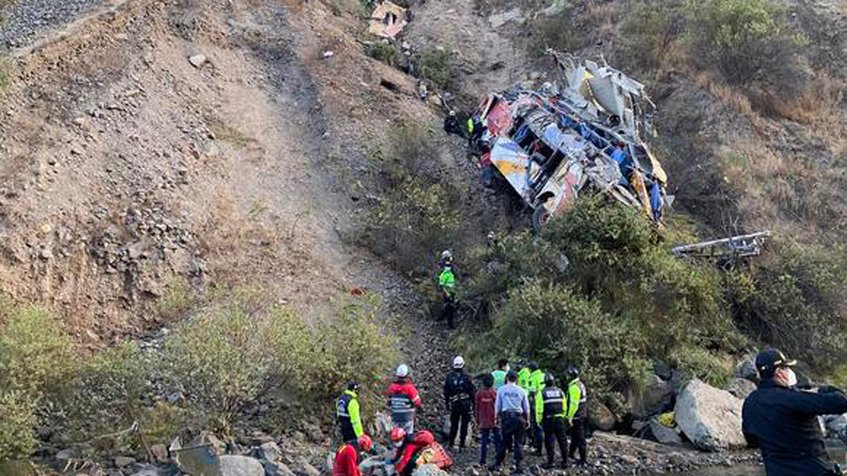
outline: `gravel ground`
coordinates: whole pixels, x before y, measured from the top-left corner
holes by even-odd
[[[18,0],[3,11],[5,21],[0,24],[0,49],[22,47],[32,41],[40,34],[68,23],[81,15],[102,4],[106,0]]]

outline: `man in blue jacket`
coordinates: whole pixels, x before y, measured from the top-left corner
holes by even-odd
[[[758,388],[745,399],[742,412],[742,427],[745,438],[750,446],[760,448],[768,476],[820,476],[841,474],[826,452],[817,415],[842,414],[847,412],[847,396],[839,390],[832,387],[822,387],[814,391],[805,391],[794,388],[797,382],[792,366],[797,362],[787,359],[779,350],[768,348],[759,353],[755,363],[761,379]]]

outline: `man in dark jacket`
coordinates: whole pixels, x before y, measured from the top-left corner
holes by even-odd
[[[464,360],[460,355],[453,359],[453,370],[448,374],[444,386],[444,395],[447,408],[450,412],[450,431],[448,443],[449,448],[452,452],[457,433],[459,433],[459,450],[464,449],[476,390],[470,376],[464,369]]]
[[[750,447],[760,447],[767,474],[771,476],[807,475],[816,476],[841,474],[827,455],[817,415],[840,414],[847,412],[847,396],[839,390],[829,387],[822,387],[814,391],[802,391],[795,388],[796,376],[791,368],[796,362],[788,359],[778,350],[770,348],[759,353],[755,363],[761,379],[758,388],[745,399],[742,414],[744,435]]]

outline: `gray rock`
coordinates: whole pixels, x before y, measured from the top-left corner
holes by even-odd
[[[412,476],[446,476],[449,474],[442,470],[433,464],[426,464],[418,467],[412,472]]]
[[[272,442],[265,442],[256,450],[256,454],[258,458],[268,462],[275,462],[280,460],[282,456],[282,451],[276,443]]]
[[[675,429],[667,427],[658,422],[658,420],[654,418],[649,423],[651,433],[658,442],[664,444],[681,444],[683,440]]]
[[[847,415],[828,415],[823,417],[827,437],[836,438],[847,442]]]
[[[66,461],[70,460],[74,458],[74,454],[73,450],[69,449],[65,449],[58,452],[55,457],[57,461]]]
[[[200,68],[207,62],[207,58],[202,54],[195,54],[188,58],[189,63],[196,68]]]
[[[265,470],[260,461],[251,457],[234,455],[222,455],[220,459],[221,476],[265,476]]]
[[[741,430],[741,419],[742,401],[726,391],[715,388],[697,379],[690,381],[677,398],[674,415],[680,429],[697,448],[708,451],[738,448],[747,446]]]
[[[161,463],[167,461],[168,457],[168,451],[165,445],[161,444],[155,444],[150,447],[150,451],[155,461]]]
[[[296,476],[294,472],[289,469],[288,466],[281,462],[264,462],[265,476]]]
[[[501,27],[507,23],[514,21],[518,23],[523,23],[523,14],[519,6],[512,9],[489,16],[488,20],[492,28],[496,29]]]
[[[617,421],[615,415],[602,403],[596,400],[591,400],[588,405],[589,417],[589,423],[595,428],[604,431],[611,431],[614,427]]]
[[[308,462],[304,462],[302,465],[302,472],[307,476],[320,476],[320,471]]]
[[[674,389],[672,384],[655,375],[650,375],[640,388],[631,390],[628,396],[628,401],[631,413],[637,418],[645,418],[655,414],[669,407],[674,394]]]
[[[755,383],[747,379],[737,377],[728,382],[725,388],[727,391],[736,397],[743,400],[751,393],[757,389],[757,387]]]
[[[137,461],[131,457],[122,456],[118,456],[113,459],[115,465],[119,468],[123,468],[133,464]]]
[[[755,356],[750,356],[752,357],[746,358],[738,363],[735,368],[734,373],[735,376],[744,379],[749,380],[753,382],[758,382],[759,377],[755,365],[754,360]]]

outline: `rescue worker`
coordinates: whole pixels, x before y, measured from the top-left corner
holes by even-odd
[[[442,270],[446,267],[451,267],[455,274],[456,270],[455,265],[453,261],[453,253],[449,250],[444,250],[441,254],[439,261],[439,269]]]
[[[579,378],[579,369],[575,366],[571,365],[567,370],[568,385],[566,405],[567,413],[566,412],[567,419],[570,425],[570,431],[571,441],[569,451],[569,456],[572,460],[578,449],[580,457],[576,464],[582,466],[586,465],[586,456],[587,446],[585,438],[585,426],[587,422],[588,412],[586,403],[587,399],[586,388]]]
[[[497,390],[505,384],[506,375],[510,369],[509,368],[509,363],[507,359],[499,359],[497,365],[497,369],[491,372],[491,375],[493,379],[493,387],[495,391]]]
[[[349,442],[345,442],[336,453],[332,470],[332,476],[361,476],[359,465],[360,450],[363,452],[370,452],[373,444],[372,439],[367,435],[363,433],[357,441],[355,445]]]
[[[409,375],[409,369],[406,364],[402,364],[397,367],[394,381],[389,387],[387,391],[388,400],[393,426],[401,428],[410,436],[413,435],[416,410],[421,407],[421,401],[420,396]]]
[[[547,454],[547,463],[541,467],[547,469],[552,469],[555,456],[554,441],[558,443],[561,459],[561,468],[567,468],[567,452],[566,421],[565,408],[566,400],[565,393],[555,385],[554,375],[547,373],[544,379],[544,388],[540,391],[539,396],[536,400],[536,417],[543,429],[545,447]]]
[[[840,414],[847,412],[847,397],[841,390],[827,386],[809,392],[795,388],[797,378],[791,367],[797,363],[787,358],[778,349],[768,348],[758,354],[754,362],[760,377],[758,388],[745,399],[742,411],[742,428],[747,443],[754,448],[760,448],[767,475],[772,476],[804,475],[813,476],[841,474],[826,452],[817,415]]]
[[[540,370],[538,364],[531,360],[528,365],[530,372],[529,383],[527,391],[529,400],[530,407],[534,409],[536,404],[536,400],[544,386],[544,372]],[[543,433],[539,422],[536,418],[534,410],[530,415],[530,436],[531,442],[534,448],[534,454],[538,456],[542,455]]]
[[[456,435],[459,434],[459,452],[464,449],[473,406],[476,389],[469,374],[464,369],[465,362],[462,356],[456,356],[452,363],[453,370],[447,376],[444,386],[444,394],[446,406],[450,413],[450,420],[451,424],[448,442],[448,448],[453,452]]]
[[[517,365],[518,377],[518,386],[519,386],[526,391],[528,391],[530,387],[530,381],[531,371],[523,360],[520,360]]]
[[[433,444],[435,441],[434,435],[430,432],[425,430],[420,431],[413,435],[409,434],[402,428],[397,427],[391,430],[390,437],[393,445],[397,450],[394,459],[396,474],[402,476],[410,476],[416,467],[416,461],[421,450]]]
[[[497,391],[495,402],[495,411],[499,425],[502,443],[498,449],[495,464],[487,468],[491,471],[497,471],[505,460],[506,448],[513,447],[515,466],[515,474],[522,473],[521,465],[522,459],[522,447],[525,431],[528,426],[529,403],[526,392],[517,385],[518,375],[515,371],[509,371],[506,378],[507,383]]]
[[[357,394],[359,387],[358,382],[352,381],[347,384],[346,389],[336,402],[336,412],[342,440],[348,444],[356,446],[360,437],[364,434],[362,422],[360,414],[360,407]]]
[[[448,329],[454,329],[454,322],[456,307],[456,281],[451,264],[443,267],[438,279],[439,285],[443,300],[441,319],[447,321]]]
[[[458,119],[455,111],[450,110],[448,114],[445,118],[443,127],[445,132],[449,134],[454,134],[459,136],[463,136],[463,132]]]

